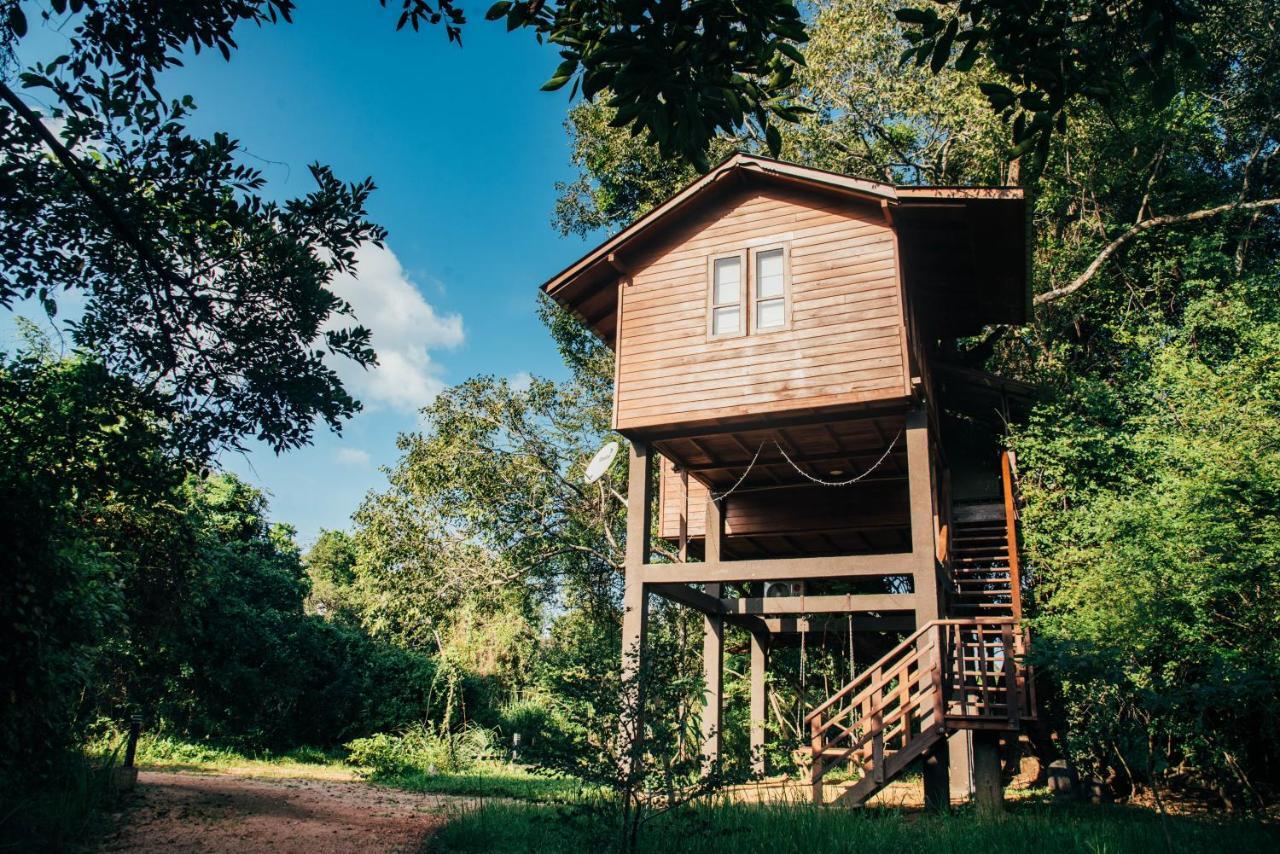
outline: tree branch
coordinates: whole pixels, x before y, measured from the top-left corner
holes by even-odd
[[[41,118],[11,89],[0,80],[0,97],[50,149],[54,156],[81,189],[90,199],[122,242],[134,250],[149,267],[162,279],[181,288],[188,287],[189,283],[183,281],[155,255],[151,248],[131,226],[114,204],[89,177],[79,160],[45,124]],[[169,352],[171,363],[176,364],[177,358],[171,336],[161,323],[157,325]],[[151,297],[159,302],[167,302],[171,310],[175,310],[172,299],[160,300],[158,295],[153,293]]]
[[[1161,226],[1202,220],[1227,212],[1239,210],[1251,210],[1280,205],[1280,197],[1246,202],[1234,202],[1188,213],[1158,216],[1136,223],[1103,248],[1085,270],[1070,283],[1038,295],[1034,299],[1034,304],[1038,306],[1070,295],[1084,287],[1099,271],[1105,263],[1129,241],[1148,230]]]

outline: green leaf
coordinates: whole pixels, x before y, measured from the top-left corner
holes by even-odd
[[[9,8],[8,25],[13,34],[19,38],[24,37],[27,33],[27,23],[25,15],[19,6],[15,4]]]
[[[780,42],[776,45],[778,50],[797,64],[803,66],[806,64],[805,58],[802,52],[794,45],[788,42]]]
[[[948,61],[958,28],[958,19],[953,18],[949,22],[943,34],[936,43],[932,56],[930,66],[932,73],[937,74],[941,71]]]
[[[978,41],[975,39],[967,42],[964,48],[954,64],[954,68],[958,71],[963,72],[967,72],[971,70],[979,57]]]
[[[987,82],[979,83],[980,89],[995,110],[999,111],[1007,108],[1013,104],[1016,98],[1015,92],[1003,85]]]
[[[782,145],[782,138],[780,133],[775,125],[770,124],[765,127],[765,135],[768,148],[771,155],[776,156],[780,153]]]
[[[931,23],[937,21],[937,14],[932,10],[925,10],[909,7],[904,7],[894,11],[894,15],[901,23],[925,26]]]
[[[486,20],[491,21],[495,21],[507,14],[513,4],[507,0],[501,0],[492,5],[487,11],[485,15]]]
[[[548,81],[542,85],[541,91],[554,91],[563,87],[573,76],[578,67],[578,60],[574,59],[569,59],[561,63]]]

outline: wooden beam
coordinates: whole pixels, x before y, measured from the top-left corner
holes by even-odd
[[[822,619],[813,619],[798,617],[768,617],[761,620],[770,633],[775,635],[798,633],[802,631],[814,632],[829,631],[837,629],[844,631],[848,627],[844,617],[833,617]],[[887,632],[910,632],[916,627],[913,615],[891,616],[883,616],[867,614],[853,614],[853,629],[858,632],[882,631]]]
[[[684,584],[671,583],[673,584],[650,584],[646,585],[649,591],[671,601],[693,609],[705,614],[723,614],[723,610],[718,597],[713,597],[702,591]]]
[[[749,615],[725,615],[721,599],[684,584],[654,584],[645,586],[647,591],[705,614],[721,615],[727,623],[738,626],[752,633],[769,633],[770,630],[764,619]]]
[[[818,424],[865,420],[869,418],[901,416],[907,408],[903,399],[856,403],[849,408],[840,408],[833,411],[814,410],[796,414],[782,414],[762,422],[758,416],[743,416],[731,419],[723,419],[714,424],[702,423],[685,427],[659,428],[653,427],[626,429],[623,436],[638,435],[658,444],[676,440],[720,438],[735,432],[757,432],[771,429],[807,426]]]
[[[847,594],[810,596],[721,599],[725,614],[775,614],[840,613],[866,611],[892,611],[915,610],[918,603],[918,597],[914,594]]]
[[[645,584],[681,583],[718,583],[752,581],[905,575],[912,575],[919,562],[910,552],[878,555],[863,555],[723,561],[714,560],[709,536],[706,553],[707,561],[701,563],[649,564],[643,568]]]

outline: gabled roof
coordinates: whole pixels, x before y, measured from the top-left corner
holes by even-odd
[[[993,202],[1004,208],[1016,203],[1018,222],[1023,220],[1023,191],[1018,188],[900,187],[753,155],[736,153],[544,283],[542,290],[585,322],[605,343],[612,343],[616,321],[616,280],[626,270],[619,254],[665,230],[666,226],[681,219],[678,215],[730,189],[751,185],[768,185],[806,188],[895,210],[922,209],[931,206],[950,208],[953,214],[974,203],[988,209]],[[1000,216],[1000,228],[1008,227],[1009,217]],[[1024,276],[1020,285],[1024,289],[1030,276]],[[1015,319],[986,322],[1019,322]]]

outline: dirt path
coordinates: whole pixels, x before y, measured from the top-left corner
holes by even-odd
[[[467,803],[465,798],[411,793],[378,787],[367,783],[316,779],[266,779],[240,776],[142,771],[138,787],[125,811],[117,819],[117,829],[103,841],[103,851],[218,852],[266,851],[303,854],[323,854],[327,852],[410,852],[419,850],[427,838],[444,823],[449,808]]]

